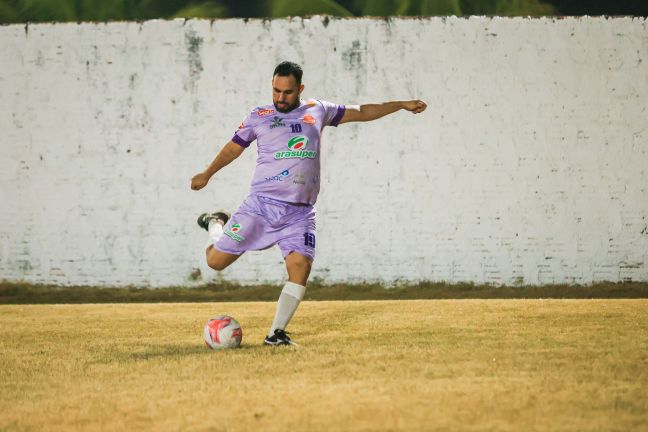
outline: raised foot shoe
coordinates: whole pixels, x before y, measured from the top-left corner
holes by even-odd
[[[213,213],[205,213],[201,214],[198,218],[197,223],[200,227],[208,231],[210,221],[215,220],[219,221],[224,225],[229,221],[230,215],[229,213],[222,211],[217,211]]]
[[[288,345],[297,346],[297,344],[292,341],[288,336],[284,330],[280,329],[275,329],[273,336],[267,336],[263,342],[267,345],[275,346],[282,345]]]

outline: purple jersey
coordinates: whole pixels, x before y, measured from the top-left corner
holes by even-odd
[[[272,104],[256,108],[248,115],[234,135],[232,141],[244,147],[248,147],[252,141],[257,140],[258,153],[257,164],[252,180],[250,194],[263,196],[290,203],[315,204],[320,186],[320,140],[324,126],[337,126],[345,111],[345,106],[317,100],[301,101],[298,107],[287,113],[278,112]]]

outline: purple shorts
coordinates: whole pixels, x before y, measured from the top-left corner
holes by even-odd
[[[281,251],[284,258],[290,253],[294,251],[313,260],[315,256],[315,232],[316,228],[314,207],[310,205],[297,205],[257,195],[249,195],[233,215],[225,226],[223,235],[219,238],[215,245],[218,250],[226,253],[238,255],[250,250],[263,250],[277,244]]]

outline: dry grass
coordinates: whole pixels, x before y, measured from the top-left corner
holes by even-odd
[[[291,326],[300,348],[268,348],[260,344],[274,312],[274,303],[129,304],[109,305],[0,306],[0,430],[211,430],[215,431],[286,430],[322,431],[345,430],[580,430],[647,430],[648,422],[648,300],[417,300],[409,301],[304,302]],[[209,315],[226,312],[237,317],[245,329],[242,349],[212,353],[203,346],[200,330]]]

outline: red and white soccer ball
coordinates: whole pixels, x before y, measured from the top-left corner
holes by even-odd
[[[220,315],[210,318],[204,328],[203,337],[205,342],[208,347],[215,350],[233,348],[239,347],[241,343],[243,335],[240,324],[232,317],[225,315]]]

